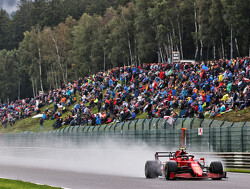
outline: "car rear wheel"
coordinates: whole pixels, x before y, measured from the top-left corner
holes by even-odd
[[[146,178],[158,178],[156,177],[161,176],[161,164],[157,161],[147,161],[145,165],[145,174]]]
[[[214,161],[216,162],[211,162],[210,167],[211,168],[209,168],[211,173],[222,174],[223,174],[223,166],[221,162],[219,161]],[[217,178],[211,178],[214,180],[220,180],[223,178],[221,177]]]
[[[177,165],[177,163],[176,162],[170,161],[171,162],[167,162],[165,166],[165,176],[166,180],[170,180],[171,178],[170,179],[170,174],[171,172],[176,173],[178,168]],[[176,178],[172,178],[173,180]]]

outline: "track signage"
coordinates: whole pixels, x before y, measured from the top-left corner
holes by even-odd
[[[198,135],[201,136],[203,135],[203,128],[198,128]]]
[[[172,54],[172,59],[173,63],[177,63],[180,62],[180,55],[179,51],[173,51]]]

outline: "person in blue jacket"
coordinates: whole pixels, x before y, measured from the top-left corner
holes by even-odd
[[[96,120],[96,124],[99,125],[101,124],[101,121],[98,115],[97,114]]]

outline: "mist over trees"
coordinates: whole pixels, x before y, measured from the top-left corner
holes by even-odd
[[[80,77],[84,77],[97,72],[119,66],[140,65],[144,62],[166,62],[171,56],[172,51],[179,50],[183,59],[210,60],[222,58],[230,58],[231,32],[233,41],[233,57],[249,56],[249,24],[250,1],[230,0],[150,0],[58,0],[19,0],[17,10],[10,18],[6,10],[0,9],[0,96],[1,102],[27,97],[32,97],[43,91],[60,87],[64,84]]]

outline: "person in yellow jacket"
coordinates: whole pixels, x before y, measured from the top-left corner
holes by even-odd
[[[229,99],[229,95],[227,94],[225,94],[221,100],[225,102],[226,101]]]
[[[217,81],[222,82],[223,80],[223,75],[221,75],[223,74],[219,75],[219,80]]]

